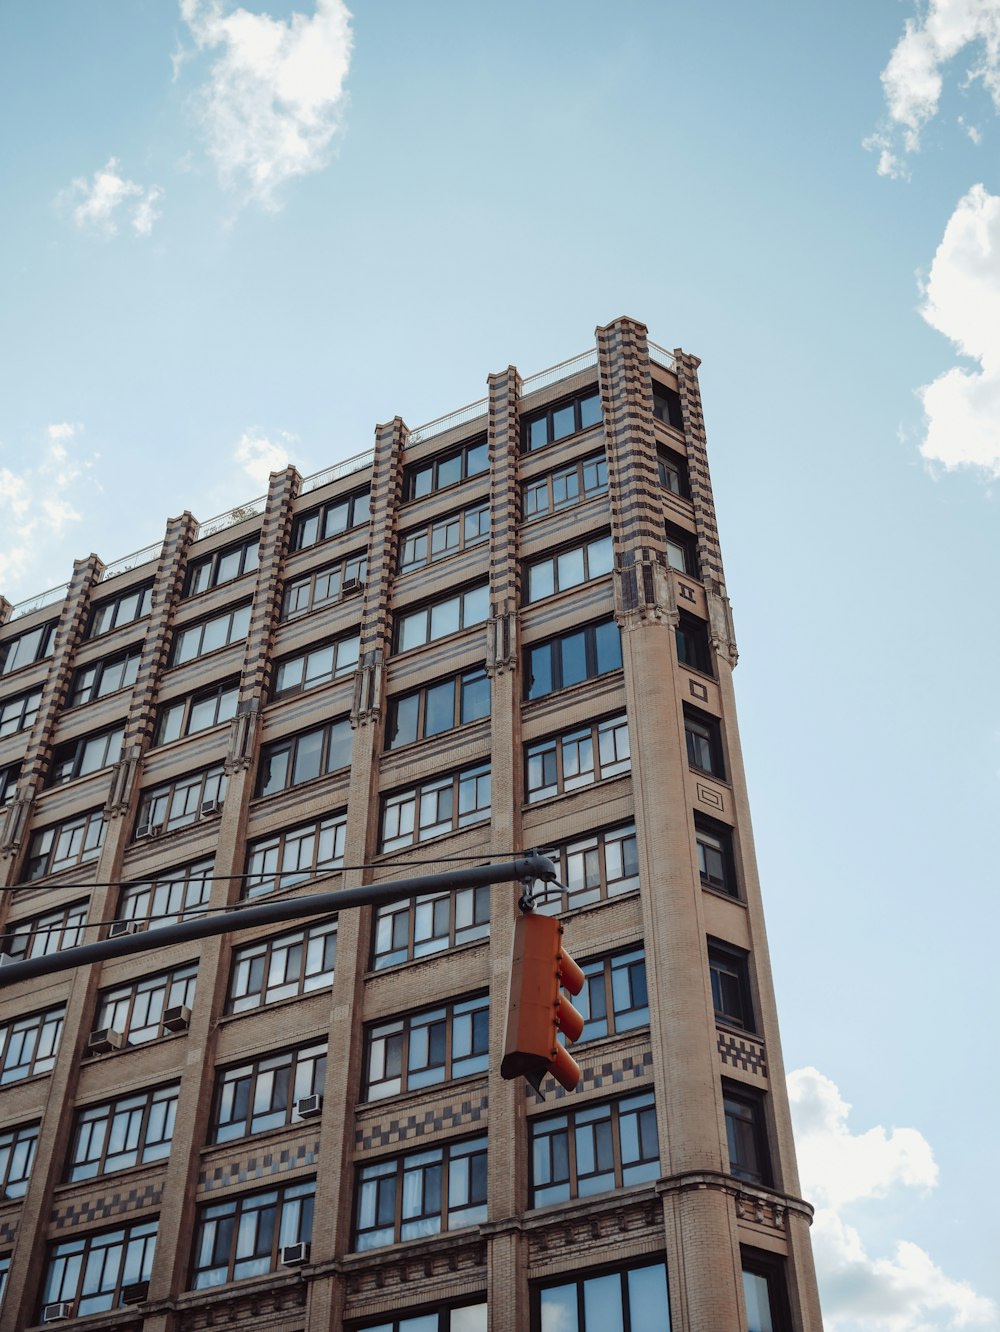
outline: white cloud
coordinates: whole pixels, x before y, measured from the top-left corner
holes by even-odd
[[[159,186],[144,187],[122,176],[118,159],[111,157],[104,167],[95,172],[91,182],[82,177],[75,179],[59,199],[70,207],[73,220],[78,227],[112,238],[118,233],[120,220],[126,217],[136,235],[147,237],[161,214],[156,206],[164,193]]]
[[[919,391],[926,418],[926,434],[920,449],[923,456],[948,468],[971,466],[1000,477],[1000,199],[978,183],[961,199],[947,225],[924,286],[921,313],[928,323],[951,341],[959,353],[977,363],[977,368],[952,367]]]
[[[181,13],[199,49],[220,51],[196,100],[197,111],[221,184],[270,209],[278,208],[278,191],[290,179],[323,169],[340,122],[353,40],[349,12],[342,0],[318,0],[312,17],[294,11],[287,22],[240,8],[231,9],[223,0],[180,0]],[[175,73],[183,63],[175,58]]]
[[[73,500],[80,494],[80,478],[92,465],[92,458],[79,455],[78,446],[79,425],[63,422],[48,426],[33,465],[11,468],[0,465],[0,592],[12,597],[17,583],[64,534],[69,525],[80,520],[81,516]]]
[[[950,1332],[954,1329],[997,1328],[998,1310],[993,1301],[978,1295],[967,1283],[948,1277],[923,1249],[904,1238],[895,1242],[890,1257],[870,1254],[859,1230],[841,1214],[855,1202],[884,1198],[900,1188],[927,1192],[937,1184],[938,1170],[930,1145],[917,1129],[875,1126],[855,1135],[847,1124],[851,1107],[831,1080],[811,1067],[790,1073],[788,1085],[804,1194],[819,1204],[812,1233],[826,1332]]]
[[[277,437],[272,439],[256,431],[251,430],[243,434],[234,452],[234,459],[258,488],[263,491],[267,488],[271,472],[283,470],[289,463],[289,447],[296,442],[295,436],[279,431]]]
[[[945,67],[968,47],[972,62],[965,70],[964,85],[980,81],[1000,112],[1000,0],[932,0],[917,18],[906,20],[904,31],[881,75],[887,113],[885,125],[865,141],[864,147],[879,152],[878,173],[891,176],[905,176],[905,156],[919,151],[922,128],[938,113]]]

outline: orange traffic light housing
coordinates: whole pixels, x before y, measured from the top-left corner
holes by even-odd
[[[551,1073],[568,1092],[574,1090],[581,1077],[580,1067],[556,1038],[560,1030],[569,1042],[577,1040],[583,1031],[584,1018],[562,993],[563,988],[573,995],[579,994],[584,984],[584,973],[563,947],[563,924],[553,917],[532,913],[519,916],[515,924],[506,1035],[501,1075],[507,1081],[522,1075],[537,1091],[546,1073]]]

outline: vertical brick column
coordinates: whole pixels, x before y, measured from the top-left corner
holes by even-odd
[[[498,858],[522,849],[521,675],[518,669],[517,610],[519,602],[518,529],[520,518],[518,399],[522,382],[514,367],[489,377],[489,441],[491,472],[491,523],[490,540],[491,614],[488,630],[487,671],[491,678],[492,720],[491,752],[492,852]],[[528,1324],[525,1239],[518,1224],[509,1220],[523,1214],[527,1196],[527,1148],[526,1101],[522,1081],[507,1082],[500,1078],[513,930],[519,892],[509,884],[497,884],[491,891],[490,934],[490,1032],[488,1154],[489,1184],[488,1294],[492,1332],[521,1332]]]
[[[600,379],[607,445],[618,586],[616,592],[630,729],[635,807],[661,1164],[666,1176],[689,1172],[723,1172],[727,1167],[720,1132],[721,1092],[714,1050],[715,1025],[708,982],[700,884],[693,878],[681,703],[674,661],[672,582],[666,567],[662,510],[657,509],[656,459],[648,355],[644,328],[628,319],[598,330]],[[712,1332],[740,1326],[740,1276],[734,1261],[734,1221],[729,1198],[718,1189],[664,1191],[664,1216],[673,1312],[687,1332]]]
[[[321,1125],[325,1169],[318,1179],[311,1259],[316,1272],[310,1287],[307,1327],[310,1332],[326,1332],[343,1326],[345,1295],[343,1284],[334,1273],[334,1259],[350,1252],[354,1180],[354,1111],[360,1096],[363,1054],[362,1023],[364,976],[367,966],[373,909],[361,908],[339,914],[338,943],[328,1049],[327,1076]],[[385,665],[391,642],[390,598],[396,558],[397,514],[401,498],[403,455],[408,432],[399,417],[377,428],[371,492],[371,519],[360,654],[352,713],[354,737],[345,847],[344,888],[372,882],[373,871],[349,868],[369,863],[377,851],[379,755],[383,744]]]

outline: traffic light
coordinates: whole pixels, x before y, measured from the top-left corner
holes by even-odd
[[[546,1073],[550,1072],[567,1091],[573,1091],[581,1078],[581,1069],[556,1038],[560,1030],[571,1043],[580,1037],[585,1019],[561,992],[561,988],[575,995],[581,991],[585,979],[582,970],[562,946],[563,924],[553,917],[531,913],[520,915],[515,923],[510,990],[508,998],[507,1025],[501,1076],[508,1080],[522,1075],[537,1091]]]

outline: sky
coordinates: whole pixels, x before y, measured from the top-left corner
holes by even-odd
[[[484,395],[486,375],[514,363],[526,376],[593,346],[593,329],[625,313],[644,321],[656,342],[699,355],[715,495],[739,642],[738,701],[804,1192],[817,1205],[814,1244],[829,1332],[937,1332],[1000,1328],[1000,1276],[991,1188],[998,1080],[981,1025],[995,1013],[997,795],[1000,737],[997,695],[1000,435],[1000,0],[718,0],[710,6],[667,0],[510,0],[502,7],[434,0],[246,0],[38,0],[0,6],[0,589],[14,603],[67,581],[73,560],[94,551],[108,562],[161,540],[166,519],[189,508],[202,522],[265,491],[268,471],[293,461],[305,475],[370,448],[374,426],[399,413],[411,428]]]

